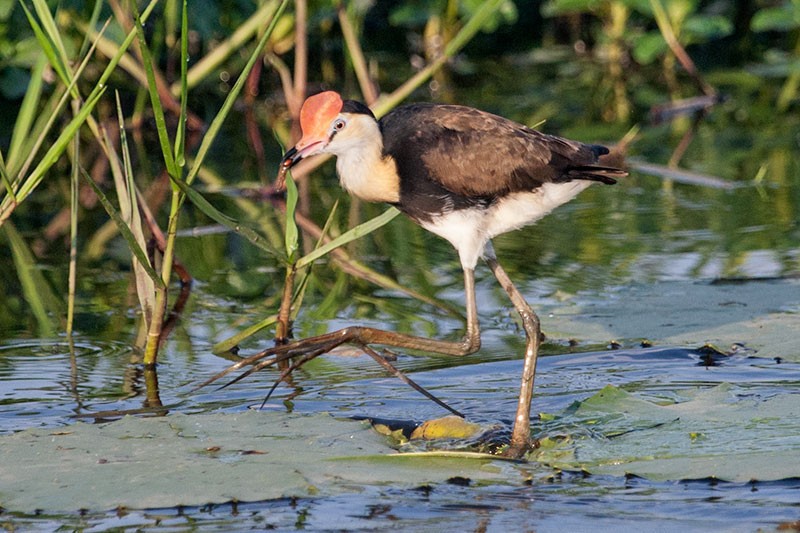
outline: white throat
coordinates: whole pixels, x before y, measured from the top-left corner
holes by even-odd
[[[382,136],[377,122],[370,117],[358,116],[349,121],[347,129],[333,139],[325,150],[337,156],[336,168],[342,187],[351,194],[366,201],[396,203],[399,199],[399,178],[394,160],[382,155],[383,147]]]

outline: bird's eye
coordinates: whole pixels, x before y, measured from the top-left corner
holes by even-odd
[[[344,129],[346,125],[346,122],[342,119],[338,119],[334,122],[333,127],[335,131],[340,131]]]

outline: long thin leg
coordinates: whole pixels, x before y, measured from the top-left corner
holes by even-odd
[[[474,269],[464,269],[464,280],[467,321],[465,336],[460,342],[454,342],[431,339],[372,328],[354,326],[317,336],[273,347],[241,360],[197,386],[195,391],[245,366],[252,366],[226,385],[230,385],[263,368],[286,361],[294,357],[301,357],[299,364],[289,367],[294,369],[306,362],[343,344],[352,344],[363,346],[374,344],[438,353],[446,355],[461,356],[473,353],[480,348],[480,332],[477,314],[474,273]]]
[[[211,383],[230,373],[247,365],[254,365],[225,386],[232,384],[265,367],[296,357],[302,358],[289,368],[294,370],[306,362],[343,344],[355,344],[365,348],[373,344],[440,353],[446,355],[461,356],[473,353],[480,348],[480,331],[477,313],[474,273],[474,269],[464,268],[465,297],[467,320],[465,336],[460,342],[443,341],[365,327],[349,327],[322,335],[270,348],[240,361],[199,385],[195,390]],[[538,317],[525,300],[496,259],[491,243],[487,243],[484,257],[496,278],[507,293],[521,317],[527,340],[520,391],[510,446],[505,455],[517,458],[522,457],[530,448],[530,410],[540,338],[540,326]]]
[[[538,317],[515,286],[496,258],[490,244],[486,247],[485,259],[499,283],[507,293],[520,316],[527,339],[520,390],[510,446],[505,455],[513,457],[522,457],[531,446],[530,437],[530,418],[531,404],[540,340],[540,322]]]
[[[360,345],[361,349],[393,375],[426,397],[457,416],[464,418],[463,414],[451,407],[431,393],[419,385],[401,371],[395,367],[384,357],[367,345]],[[295,370],[316,357],[323,354],[327,350],[321,349],[317,349],[302,356],[299,360],[295,361],[287,368],[282,371],[280,376],[275,381],[262,402],[260,408],[263,408],[280,383],[290,375]],[[236,379],[226,384],[225,387],[241,379],[241,376]],[[274,364],[276,360],[269,360],[267,364]],[[266,363],[262,362],[256,366],[261,367]]]
[[[362,345],[361,348],[371,357],[393,375],[414,389],[442,407],[459,417],[464,418],[464,415],[451,407],[444,402],[409,378],[401,371],[395,367],[381,355],[367,345]]]

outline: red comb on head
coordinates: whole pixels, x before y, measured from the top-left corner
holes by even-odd
[[[303,132],[304,136],[309,133],[322,133],[326,131],[334,117],[339,114],[343,106],[343,101],[340,95],[333,91],[327,91],[312,96],[306,99],[302,106],[300,113],[300,125]]]

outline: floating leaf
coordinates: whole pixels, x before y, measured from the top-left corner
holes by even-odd
[[[767,398],[755,397],[731,384],[722,384],[715,387],[689,392],[687,400],[664,406],[645,400],[616,387],[608,386],[586,400],[572,404],[558,421],[560,433],[571,420],[574,460],[562,460],[559,466],[576,469],[584,469],[594,474],[622,475],[631,474],[655,480],[669,480],[715,478],[731,481],[770,480],[800,477],[800,440],[786,436],[800,434],[800,394],[778,393]],[[759,429],[752,439],[741,438],[755,428]]]
[[[411,439],[423,439],[427,440],[444,439],[465,439],[473,436],[481,430],[481,426],[479,424],[467,422],[464,418],[452,415],[436,419],[426,421],[414,430],[411,435]]]
[[[485,462],[444,457],[381,463],[377,469],[374,462],[388,456],[397,457],[385,443],[385,438],[373,431],[366,423],[336,419],[324,413],[310,416],[251,411],[241,414],[177,415],[152,418],[126,417],[116,422],[100,425],[79,423],[59,430],[37,428],[0,437],[0,449],[5,465],[0,471],[0,503],[6,511],[32,512],[37,509],[75,511],[79,509],[158,508],[232,501],[257,501],[292,496],[328,495],[351,491],[355,483],[443,483],[457,472],[472,479],[505,482],[501,471],[485,468]]]

